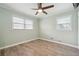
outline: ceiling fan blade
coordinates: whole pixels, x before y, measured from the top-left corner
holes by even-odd
[[[35,14],[36,16],[38,14],[38,10]]]
[[[38,3],[38,9],[41,9],[42,7],[42,3]]]
[[[54,7],[54,5],[50,5],[50,6],[43,7],[42,9],[46,9]]]
[[[74,8],[77,8],[79,5],[79,3],[73,3]]]
[[[47,15],[47,12],[46,11],[42,11],[43,13]]]

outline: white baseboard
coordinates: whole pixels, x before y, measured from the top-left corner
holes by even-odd
[[[31,39],[24,41],[12,44],[7,46],[1,47],[0,48],[1,49],[3,49],[15,46],[21,44],[29,42],[35,40],[39,39],[37,38],[33,39]]]
[[[0,48],[1,49],[3,49],[15,46],[21,44],[29,42],[35,40],[39,39],[48,41],[57,43],[61,44],[72,47],[79,49],[79,46],[77,46],[65,43],[61,42],[60,42],[53,40],[42,38],[36,38],[34,39],[30,39],[22,42],[16,43],[6,46]]]
[[[48,41],[53,42],[60,44],[61,44],[71,47],[79,49],[79,46],[72,45],[67,43],[60,42],[53,40],[42,38],[40,38],[40,39]]]

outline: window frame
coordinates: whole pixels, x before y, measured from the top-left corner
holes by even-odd
[[[67,15],[67,16],[62,16],[56,19],[57,25],[56,28],[57,30],[59,30],[59,31],[72,31],[71,18],[72,17],[71,15]],[[64,25],[68,25],[69,24],[69,27],[67,28],[67,27],[64,27]],[[57,28],[60,27],[61,24],[63,26],[63,28]],[[61,23],[60,24],[58,24],[59,21],[58,20],[60,20]],[[69,22],[67,22],[65,19],[67,19]],[[63,22],[63,21],[66,21],[66,22]],[[64,20],[62,21],[63,18]],[[69,19],[67,19],[68,17]],[[61,21],[62,21],[62,22]]]
[[[33,29],[33,28],[33,21],[32,20],[28,20],[30,21],[32,22],[31,24],[26,23],[26,21],[29,19],[27,19],[23,22],[25,22],[25,24],[24,23],[25,27],[24,25],[25,29]],[[27,25],[31,25],[32,27],[32,28],[26,28]]]
[[[16,29],[14,26],[16,24],[24,25],[22,26],[24,27],[20,29],[22,29],[29,30],[27,29],[32,30],[33,30],[33,25],[33,20],[29,20],[32,22],[32,24],[26,24],[25,21],[28,20],[30,19],[28,19],[20,18],[20,17],[13,16],[12,19],[12,29],[17,30],[21,30],[17,27]],[[24,23],[14,22],[14,21],[14,17],[17,19],[20,19],[18,18],[25,20],[22,22]],[[24,28],[28,25],[31,25],[32,27],[32,28]]]

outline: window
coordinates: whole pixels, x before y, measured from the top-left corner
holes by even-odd
[[[71,29],[71,16],[67,16],[69,17],[65,17],[57,19],[57,29],[60,30],[65,31],[63,30],[67,31],[70,31]]]
[[[13,29],[24,29],[24,19],[19,18],[15,17],[13,17]]]
[[[33,21],[31,20],[27,20],[16,17],[13,17],[13,29],[33,29]]]
[[[25,29],[32,29],[33,27],[33,22],[30,20],[25,20]]]

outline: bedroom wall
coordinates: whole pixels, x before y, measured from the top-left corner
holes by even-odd
[[[2,34],[3,30],[2,28],[4,28],[2,26],[3,20],[1,20],[2,19],[3,19],[1,16],[2,13],[0,13],[0,42],[0,47],[3,46],[4,41],[3,43],[2,39],[3,41],[3,32]]]
[[[13,11],[3,8],[0,7],[0,47],[8,46],[9,45],[17,43],[24,41],[31,40],[32,39],[36,39],[38,36],[38,22],[37,18],[34,18],[30,16],[24,15],[20,13]],[[12,29],[12,16],[16,16],[22,18],[29,19],[33,20],[34,24],[33,25],[33,30],[23,30],[25,29],[21,30],[23,29],[17,30]]]
[[[40,30],[41,28],[40,32],[42,32],[40,34],[41,38],[48,38],[46,39],[50,40],[54,41],[52,40],[57,41],[69,44],[73,45],[78,46],[78,33],[77,35],[78,31],[78,22],[77,11],[75,10],[76,11],[71,11],[63,13],[57,15],[53,15],[49,17],[44,18],[40,20]],[[72,31],[67,31],[69,32],[64,31],[60,31],[56,29],[56,24],[57,26],[56,22],[56,18],[58,17],[60,17],[64,16],[62,17],[67,16],[69,15],[73,16],[71,17]]]

